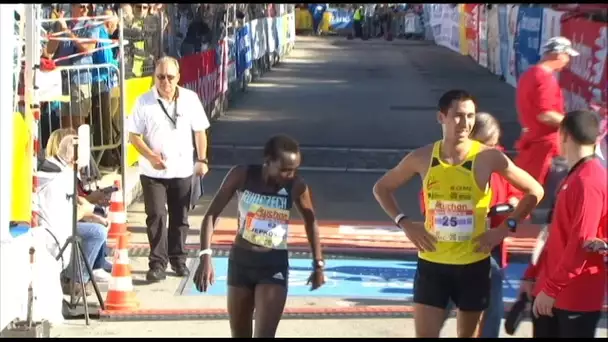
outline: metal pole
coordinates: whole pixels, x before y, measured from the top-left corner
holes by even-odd
[[[119,11],[119,68],[120,76],[119,74],[120,99],[121,133],[121,187],[123,203],[127,203],[126,194],[126,171],[128,166],[127,163],[127,150],[128,136],[126,126],[126,112],[125,101],[126,97],[125,70],[124,32],[124,21],[122,7]]]

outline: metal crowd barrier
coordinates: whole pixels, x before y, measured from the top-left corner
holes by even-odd
[[[41,119],[40,130],[41,142],[44,148],[51,132],[59,128],[75,128],[84,123],[91,125],[91,150],[96,166],[116,167],[120,165],[120,147],[122,143],[122,126],[120,86],[121,79],[118,67],[112,64],[101,64],[99,65],[87,65],[58,67],[54,70],[61,73],[61,96],[45,99],[47,101],[41,103]],[[82,84],[78,82],[83,79],[89,78],[90,82]]]

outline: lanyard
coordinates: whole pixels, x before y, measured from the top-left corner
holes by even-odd
[[[163,112],[166,116],[172,123],[173,124],[175,129],[177,129],[177,122],[176,124],[177,116],[177,100],[176,97],[174,100],[174,104],[173,117],[170,116],[167,110],[164,105],[160,99],[157,99],[157,101],[161,108]]]

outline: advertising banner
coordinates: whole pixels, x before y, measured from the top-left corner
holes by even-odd
[[[259,20],[254,20],[257,22],[255,28],[256,41],[255,39],[256,48],[255,51],[258,55],[254,55],[254,61],[266,55],[268,51],[267,38],[267,32],[265,22],[262,18]]]
[[[429,4],[428,6],[430,14],[429,15],[430,19],[429,24],[431,28],[432,33],[432,37],[436,44],[441,40],[443,11],[444,5],[442,4]]]
[[[439,8],[433,9],[432,21],[434,25],[432,24],[434,33],[435,43],[438,45],[446,47],[456,52],[460,52],[460,44],[459,27],[460,15],[457,6],[453,6],[448,4],[439,4]],[[441,18],[436,17],[441,13]],[[435,23],[439,22],[439,24]]]
[[[276,36],[274,31],[273,18],[269,17],[267,17],[263,19],[264,27],[263,26],[264,34],[267,39],[266,38],[267,48],[267,52],[271,54],[275,52],[276,48]]]
[[[608,49],[608,29],[604,23],[592,21],[582,18],[571,18],[561,24],[561,35],[571,40],[574,48],[581,54],[572,59],[568,67],[561,71],[560,82],[565,98],[567,110],[587,108],[591,105],[607,108],[607,95],[608,83],[607,79],[608,69],[607,61]]]
[[[509,72],[509,36],[508,15],[508,10],[507,5],[497,5],[498,11],[498,31],[500,43],[500,69],[504,78]]]
[[[202,92],[199,88],[200,88],[199,80],[200,78],[200,73],[202,66],[202,54],[191,54],[183,57],[179,59],[180,69],[182,71],[180,77],[180,86],[187,88],[197,93],[201,99],[203,99]]]
[[[466,36],[467,51],[469,56],[476,61],[479,61],[479,12],[479,4],[464,4],[464,13],[466,20],[465,22]]]
[[[292,45],[295,44],[296,35],[295,18],[294,14],[292,13],[291,13],[287,15],[288,20],[289,34],[288,39],[289,41]]]
[[[564,12],[558,11],[548,8],[543,8],[543,14],[540,43],[541,47],[549,38],[559,36],[561,35],[561,19]]]
[[[252,60],[251,38],[249,29],[249,25],[245,25],[238,29],[235,34],[236,56],[236,74],[237,78],[241,78],[245,71],[252,67]]]
[[[181,85],[196,92],[205,106],[211,103],[223,90],[223,82],[221,82],[221,45],[219,46],[220,56],[217,49],[211,49],[198,54],[190,55],[183,57],[179,60],[180,64],[180,70],[189,70],[181,75],[180,82]]]
[[[230,83],[237,81],[236,64],[236,43],[234,37],[227,37],[225,40],[225,61],[226,67],[225,67],[227,78],[227,82]]]
[[[489,68],[488,59],[488,43],[487,6],[484,4],[479,4],[478,7],[478,62],[481,66],[485,68]]]
[[[502,75],[501,50],[501,43],[499,29],[499,5],[493,5],[487,12],[487,30],[488,52],[488,67],[490,71],[496,75]]]
[[[536,64],[540,58],[539,52],[540,48],[541,31],[543,14],[543,8],[537,7],[520,6],[518,11],[516,35],[514,47],[515,53],[515,63],[516,78],[519,79],[519,76],[532,65]]]
[[[262,23],[258,19],[248,22],[251,40],[252,56],[253,60],[256,60],[260,58],[265,54],[266,46],[265,39],[264,41],[263,27]]]
[[[277,45],[278,51],[281,57],[285,54],[287,42],[287,38],[285,30],[284,31],[283,16],[274,18],[274,28],[277,33]]]
[[[506,5],[507,9],[506,13],[507,17],[507,46],[508,58],[507,69],[505,73],[505,79],[507,83],[515,87],[517,83],[516,70],[516,64],[515,59],[516,61],[515,48],[514,50],[516,36],[517,26],[517,22],[519,7],[518,5]]]
[[[468,49],[466,28],[467,24],[467,17],[465,13],[465,4],[459,4],[458,6],[460,18],[459,23],[459,33],[460,49],[460,53],[464,56],[468,55]]]

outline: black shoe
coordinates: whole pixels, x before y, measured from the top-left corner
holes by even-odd
[[[519,325],[524,318],[526,308],[529,301],[527,295],[523,292],[518,299],[513,305],[510,310],[507,314],[504,325],[505,330],[508,335],[514,335]]]
[[[167,279],[166,278],[166,274],[164,270],[160,268],[153,268],[148,271],[146,275],[146,280],[150,282],[156,282]]]
[[[172,269],[178,277],[185,277],[189,275],[191,273],[185,264],[178,264],[176,265],[172,265],[171,267]]]

